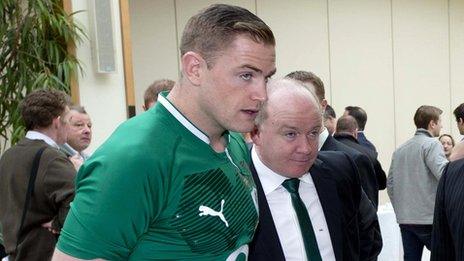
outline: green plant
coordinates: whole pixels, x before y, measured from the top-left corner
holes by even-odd
[[[0,151],[4,150],[8,140],[13,144],[23,137],[25,130],[20,116],[19,103],[29,92],[39,88],[52,88],[62,90],[69,94],[71,80],[81,68],[78,61],[74,55],[68,51],[68,46],[73,46],[76,42],[80,42],[85,35],[81,26],[77,25],[71,18],[75,13],[68,14],[63,10],[62,0],[0,0],[0,120],[0,135],[4,142],[0,147]]]

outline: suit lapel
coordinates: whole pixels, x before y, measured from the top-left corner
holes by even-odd
[[[255,251],[259,251],[263,253],[266,253],[270,260],[285,260],[285,258],[275,225],[273,219],[269,206],[260,181],[253,163],[251,163],[250,168],[254,180],[256,185],[258,197],[259,215],[259,223],[254,236],[254,242],[252,248],[255,248]]]
[[[310,170],[311,176],[315,185],[328,227],[336,260],[342,260],[343,248],[343,243],[342,234],[343,236],[341,217],[342,219],[341,206],[338,194],[335,180],[331,178],[330,170],[324,167],[324,163],[320,160],[318,158]]]

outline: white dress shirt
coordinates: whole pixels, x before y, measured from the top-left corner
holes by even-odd
[[[299,260],[307,260],[305,248],[297,216],[292,204],[290,193],[281,185],[287,178],[276,173],[264,165],[257,154],[254,146],[252,149],[252,160],[263,188],[273,219],[283,250],[286,261]],[[314,183],[310,174],[307,173],[300,178],[299,194],[306,207],[309,214],[321,256],[323,261],[335,261],[335,257],[329,232],[327,224],[319,198]]]
[[[327,128],[324,127],[324,128],[320,134],[319,133],[319,138],[318,151],[320,151],[325,142],[330,134],[329,133],[327,129]]]
[[[53,139],[46,135],[40,132],[30,130],[29,132],[28,130],[25,137],[31,140],[42,140],[52,147],[59,149],[59,147],[55,141]]]

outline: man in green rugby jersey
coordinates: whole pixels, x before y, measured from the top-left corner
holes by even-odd
[[[267,97],[265,87],[267,80],[275,71],[275,41],[272,31],[262,20],[244,8],[219,4],[210,6],[191,18],[185,27],[180,46],[182,77],[169,93],[161,93],[154,108],[122,124],[80,169],[76,182],[76,195],[59,240],[54,260],[104,259],[115,260],[169,259],[226,260],[246,259],[248,253],[248,244],[252,239],[258,220],[256,200],[256,190],[248,167],[249,155],[241,135],[228,131],[247,132],[252,130],[256,116]]]

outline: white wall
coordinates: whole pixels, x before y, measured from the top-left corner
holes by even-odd
[[[444,132],[450,133],[459,139],[452,111],[456,106],[464,101],[464,2],[457,0],[413,0],[409,1],[389,0],[352,0],[348,1],[318,0],[311,1],[299,0],[280,1],[276,0],[229,0],[224,2],[242,6],[257,14],[272,28],[277,40],[277,77],[294,70],[311,70],[322,78],[326,87],[326,97],[339,115],[343,113],[344,106],[359,105],[368,111],[367,135],[379,149],[381,162],[387,170],[393,150],[407,139],[412,136],[415,128],[412,120],[415,110],[422,104],[434,105],[444,110],[443,116]],[[190,16],[202,8],[219,1],[203,0],[199,1],[177,0],[139,0],[130,2],[133,41],[134,69],[138,102],[144,90],[154,79],[178,76],[178,47],[183,27]]]
[[[92,152],[105,141],[118,125],[126,119],[126,107],[124,83],[124,76],[122,56],[121,36],[119,10],[119,1],[112,0],[112,9],[115,44],[115,54],[117,65],[116,73],[110,74],[100,74],[96,72],[92,54],[94,37],[92,27],[93,20],[90,10],[92,1],[72,0],[73,11],[86,10],[74,16],[74,19],[83,26],[88,33],[89,40],[86,40],[81,44],[77,46],[76,55],[83,65],[84,71],[84,75],[79,75],[78,79],[80,95],[80,104],[85,107],[93,122],[93,139],[88,151]]]
[[[443,109],[443,133],[451,133],[456,139],[460,139],[452,112],[464,99],[464,2],[459,0],[413,0],[409,1],[389,0],[351,0],[347,1],[321,0],[308,1],[304,0],[231,0],[222,2],[242,6],[257,14],[272,28],[277,40],[277,78],[295,70],[311,70],[321,77],[326,86],[326,97],[338,115],[342,114],[345,106],[356,105],[363,107],[368,112],[368,122],[366,126],[366,135],[379,149],[379,158],[385,170],[388,170],[392,154],[395,148],[413,135],[415,129],[412,118],[416,109],[423,104],[433,105]],[[137,108],[141,107],[141,97],[144,90],[154,79],[178,76],[178,48],[182,30],[188,18],[202,8],[219,1],[203,0],[199,1],[179,0],[139,0],[130,2],[132,28],[134,73],[138,100]],[[387,201],[386,195],[382,194],[381,201]]]

